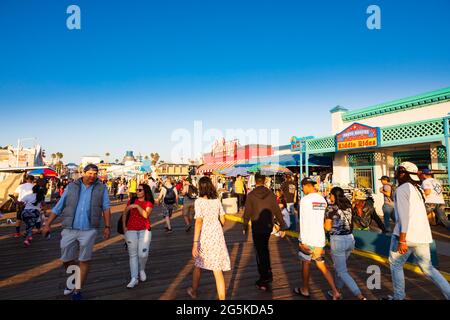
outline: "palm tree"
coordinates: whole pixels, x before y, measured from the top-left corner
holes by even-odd
[[[61,161],[59,161],[55,166],[56,171],[58,174],[59,175],[60,175],[63,167],[63,162]]]
[[[53,164],[56,158],[56,154],[54,153],[51,154],[52,162]]]
[[[61,160],[63,157],[64,156],[63,153],[59,152],[56,153],[56,158],[59,160]]]
[[[63,162],[61,160],[63,157],[64,156],[63,153],[59,152],[55,153],[57,154],[51,154],[53,159],[53,155],[55,155],[54,159],[56,159],[56,161],[55,168],[59,175],[61,173],[62,165],[63,167]]]

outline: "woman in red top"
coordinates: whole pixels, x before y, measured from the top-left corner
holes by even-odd
[[[137,189],[136,197],[133,197],[128,203],[123,215],[123,227],[130,259],[131,282],[127,286],[127,288],[132,288],[138,284],[138,272],[139,274],[140,281],[146,281],[145,267],[148,257],[148,253],[151,240],[151,226],[149,218],[154,205],[154,199],[150,187],[145,184],[140,184]]]

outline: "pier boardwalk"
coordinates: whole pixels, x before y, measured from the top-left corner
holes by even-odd
[[[185,290],[191,285],[193,262],[191,255],[193,230],[186,234],[180,209],[174,214],[173,225],[174,231],[171,235],[165,233],[160,207],[156,207],[151,217],[153,233],[149,258],[146,269],[148,280],[131,289],[125,289],[130,277],[128,254],[124,247],[123,237],[115,231],[117,220],[125,205],[114,201],[112,209],[113,215],[113,227],[111,239],[105,241],[98,235],[88,280],[83,290],[84,299],[112,299],[116,300],[133,299],[190,299]],[[12,238],[14,228],[3,224],[0,228],[0,300],[19,299],[71,299],[62,295],[67,277],[59,259],[60,226],[53,229],[51,239],[45,239],[36,234],[32,245],[28,248],[22,247],[23,238]],[[272,292],[259,291],[254,284],[258,277],[251,235],[243,236],[240,222],[227,220],[224,229],[232,267],[231,271],[225,273],[227,291],[226,298],[236,300],[268,300],[272,299],[299,300],[305,299],[292,293],[293,288],[300,285],[300,265],[297,255],[297,239],[288,237],[282,239],[272,236],[270,242],[271,257],[274,279]],[[391,293],[392,284],[388,265],[353,253],[349,260],[349,270],[368,299],[376,299]],[[405,271],[407,299],[444,299],[440,292],[430,280],[412,271]],[[327,284],[317,269],[313,265],[311,280],[311,299],[327,299]],[[202,276],[199,292],[199,300],[217,299],[213,273],[205,271]],[[381,266],[381,290],[368,290],[366,282],[369,276],[366,271],[371,264]],[[446,255],[439,255],[440,270],[450,272],[450,258]],[[443,229],[439,229],[440,240],[450,244],[449,238]],[[349,291],[344,287],[343,294],[345,299],[354,299]],[[329,254],[325,256],[330,267],[334,271]],[[54,224],[58,226],[58,219]]]

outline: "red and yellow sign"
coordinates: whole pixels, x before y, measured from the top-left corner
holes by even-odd
[[[356,149],[364,148],[377,147],[379,144],[379,128],[371,127],[363,125],[358,123],[355,123],[350,126],[340,133],[336,135],[336,145],[337,151]]]

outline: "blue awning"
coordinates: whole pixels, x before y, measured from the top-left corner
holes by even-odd
[[[251,162],[243,164],[239,164],[234,167],[251,167],[255,165],[278,164],[285,167],[290,166],[300,166],[300,156],[297,152],[297,154],[292,154],[276,156],[263,157]],[[332,161],[331,157],[321,156],[309,155],[309,159],[308,164],[309,166],[332,167]],[[305,165],[305,154],[303,154],[303,165]]]

